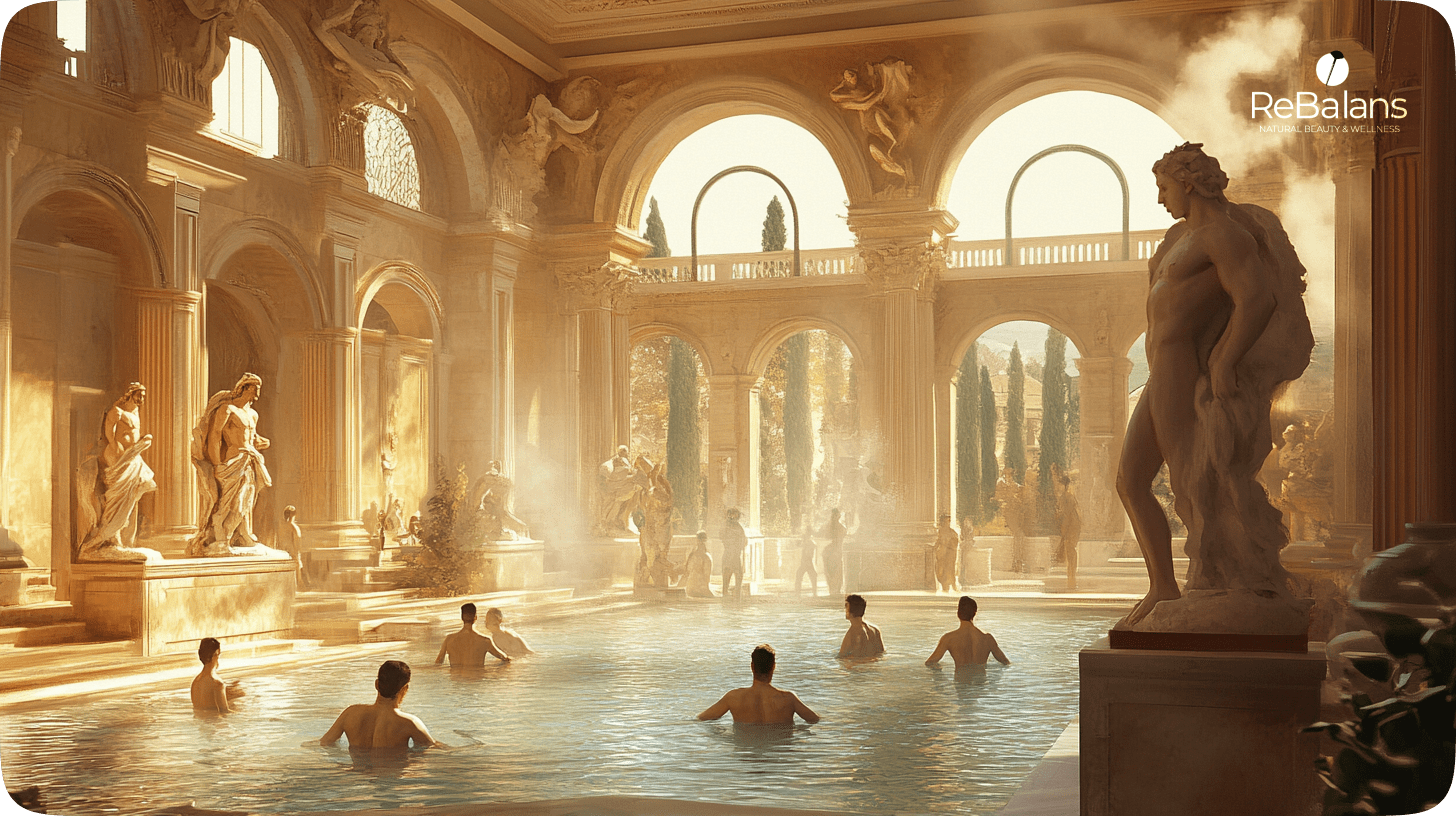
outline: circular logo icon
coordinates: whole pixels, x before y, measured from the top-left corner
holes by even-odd
[[[1328,86],[1338,86],[1345,81],[1349,73],[1349,64],[1340,51],[1333,51],[1319,58],[1316,67],[1316,71],[1319,81]]]

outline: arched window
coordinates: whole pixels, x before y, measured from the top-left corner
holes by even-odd
[[[365,174],[369,191],[373,194],[411,209],[420,210],[420,186],[417,160],[410,136],[402,120],[393,112],[377,106],[370,106],[365,127]]]
[[[56,34],[69,54],[65,57],[64,68],[66,75],[74,77],[79,76],[80,65],[78,55],[87,51],[88,15],[88,0],[60,0],[56,5]]]
[[[228,56],[223,70],[213,82],[212,99],[214,119],[211,126],[214,130],[243,142],[264,159],[277,155],[279,144],[279,120],[280,106],[274,82],[260,51],[253,44],[231,37]]]

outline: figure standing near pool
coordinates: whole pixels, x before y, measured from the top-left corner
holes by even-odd
[[[408,691],[411,674],[410,667],[404,661],[390,660],[381,665],[375,685],[377,696],[373,704],[353,704],[344,710],[318,743],[323,746],[333,746],[341,736],[347,736],[349,749],[407,749],[412,741],[415,747],[447,747],[433,739],[424,723],[417,717],[399,709]]]
[[[727,713],[732,713],[735,724],[791,724],[796,714],[810,724],[817,723],[821,718],[800,700],[794,693],[774,687],[771,682],[776,665],[776,654],[771,646],[763,644],[754,649],[750,656],[753,682],[750,687],[733,689],[724,695],[720,700],[698,715],[699,720],[717,720]]]
[[[801,539],[799,564],[796,572],[794,588],[796,596],[801,590],[803,577],[807,574],[812,595],[817,598],[818,575],[814,562],[816,547],[809,521],[805,520],[803,535]]]
[[[957,614],[961,622],[958,628],[942,636],[932,654],[926,661],[926,666],[936,666],[948,651],[953,659],[957,670],[967,667],[985,665],[989,656],[993,655],[1002,665],[1010,665],[1010,661],[1002,651],[993,636],[980,630],[973,622],[977,611],[977,603],[968,596],[962,596],[959,601]]]
[[[202,639],[197,654],[204,667],[191,684],[190,695],[194,710],[227,713],[231,712],[230,700],[234,698],[244,696],[245,692],[237,686],[237,681],[224,681],[217,674],[221,648],[220,643],[216,638],[209,637]]]
[[[865,659],[877,657],[886,652],[879,629],[863,620],[867,605],[866,599],[857,594],[850,594],[845,601],[845,616],[850,622],[850,626],[843,639],[838,657],[852,659]]]
[[[498,649],[510,658],[514,658],[535,653],[517,633],[503,626],[503,612],[498,608],[491,608],[486,611],[485,626],[490,638]]]
[[[730,580],[736,575],[737,581],[734,591],[734,598],[741,597],[744,577],[744,568],[743,555],[748,543],[746,532],[740,522],[741,512],[736,508],[730,508],[721,534],[723,545],[722,594],[724,598],[728,597]]]
[[[818,533],[818,538],[828,538],[829,544],[825,546],[821,556],[829,595],[832,597],[840,594],[843,589],[843,546],[848,529],[840,522],[841,512],[837,507],[831,510],[830,519]]]
[[[475,604],[467,603],[461,606],[462,627],[458,631],[447,636],[435,661],[437,665],[443,663],[448,655],[451,667],[480,667],[484,665],[485,655],[490,654],[507,663],[512,658],[498,649],[491,637],[481,634],[474,629],[477,612]]]

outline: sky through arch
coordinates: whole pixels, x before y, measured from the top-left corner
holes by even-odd
[[[702,187],[716,174],[735,165],[759,166],[782,179],[798,203],[802,250],[853,246],[853,238],[845,223],[847,193],[838,170],[827,150],[811,133],[790,121],[767,115],[744,115],[725,118],[703,127],[681,141],[658,168],[649,187],[648,200],[656,197],[673,255],[688,255],[691,251],[690,225],[693,203]],[[703,200],[698,219],[698,250],[700,254],[758,252],[761,246],[760,236],[768,203],[776,194],[784,206],[792,245],[792,224],[782,192],[773,181],[756,173],[737,173],[718,181]],[[645,233],[647,207],[640,226]]]
[[[1118,163],[1127,178],[1131,197],[1130,230],[1166,229],[1173,221],[1158,202],[1156,185],[1150,169],[1154,161],[1184,140],[1171,126],[1142,106],[1117,96],[1089,91],[1067,91],[1040,96],[1006,112],[979,134],[963,156],[951,184],[947,207],[961,222],[956,236],[964,241],[1004,238],[1006,196],[1013,176],[1026,161],[1044,149],[1063,144],[1079,144],[1101,151]],[[1057,153],[1044,158],[1028,168],[1018,184],[1013,206],[1014,237],[1023,237],[1121,231],[1122,192],[1114,174],[1101,160],[1079,153]]]

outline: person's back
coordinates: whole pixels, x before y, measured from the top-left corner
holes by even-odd
[[[349,749],[392,750],[408,749],[412,741],[416,747],[444,746],[435,741],[423,723],[418,718],[399,709],[408,691],[411,673],[408,665],[402,661],[390,660],[381,665],[375,685],[378,694],[374,703],[347,706],[319,742],[322,746],[335,745],[341,736],[347,738]]]
[[[1002,651],[993,636],[980,630],[973,622],[977,609],[976,601],[963,595],[958,606],[958,615],[961,621],[959,628],[942,636],[934,652],[926,661],[926,665],[937,665],[945,654],[949,653],[953,659],[956,669],[984,665],[992,654],[1002,665],[1009,665],[1010,661]]]
[[[868,603],[858,593],[847,596],[845,604],[845,616],[850,622],[850,626],[842,642],[838,657],[856,659],[877,657],[886,651],[879,628],[862,620]]]
[[[794,693],[774,687],[771,682],[776,660],[773,648],[764,643],[753,650],[751,657],[753,683],[750,687],[734,689],[725,694],[719,701],[698,715],[699,720],[715,720],[727,713],[732,713],[735,724],[790,724],[796,714],[811,724],[819,721],[819,716],[805,705]]]
[[[523,638],[513,631],[503,626],[503,613],[497,608],[487,609],[486,618],[486,628],[489,633],[487,640],[493,641],[496,648],[510,658],[514,658],[535,653],[529,647]],[[482,653],[481,662],[484,659]]]
[[[221,644],[217,639],[209,637],[201,641],[198,652],[199,658],[203,666],[197,677],[192,682],[190,688],[190,700],[195,711],[232,712],[231,700],[244,694],[236,685],[236,681],[229,683],[222,680],[216,673],[220,659]]]
[[[511,658],[500,650],[491,638],[474,630],[474,624],[476,617],[476,606],[472,603],[466,603],[461,607],[462,628],[446,637],[434,663],[441,664],[448,656],[451,667],[484,667],[486,654],[490,654],[508,663]]]

